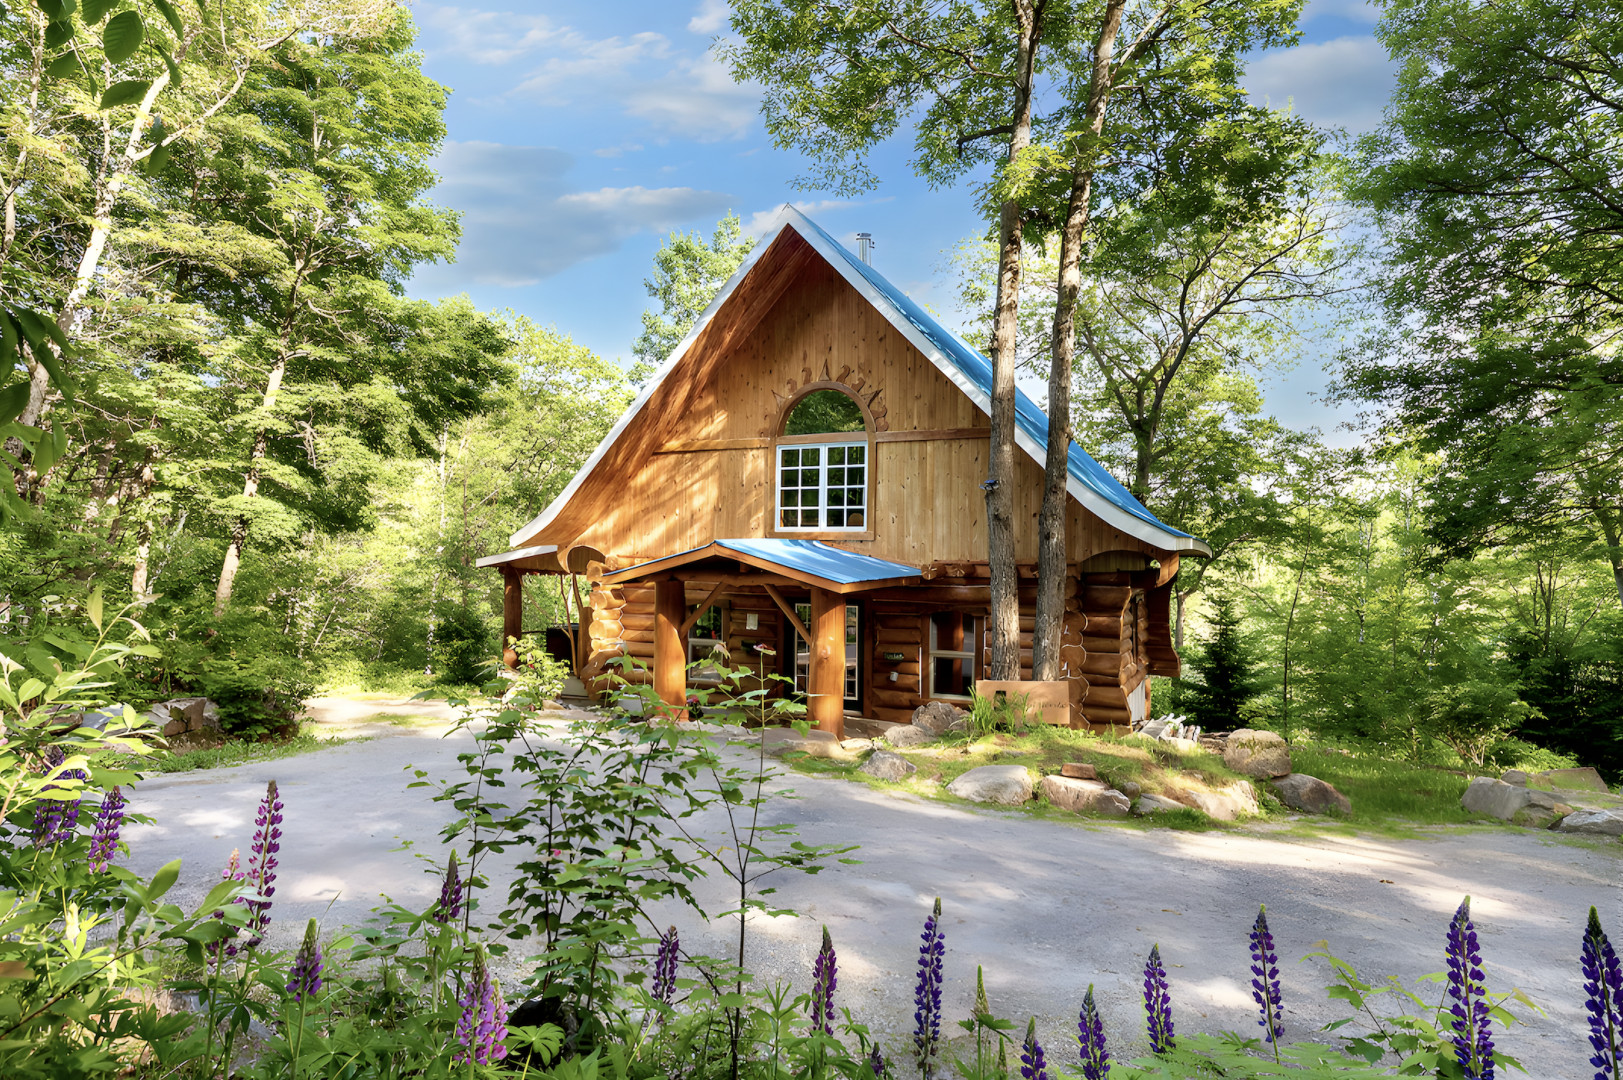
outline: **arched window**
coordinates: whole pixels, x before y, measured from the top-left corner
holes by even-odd
[[[776,447],[777,485],[776,530],[793,532],[862,531],[868,528],[870,462],[867,416],[859,403],[840,389],[814,389],[793,402],[786,413]]]

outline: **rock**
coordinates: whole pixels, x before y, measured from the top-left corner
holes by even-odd
[[[1293,771],[1288,746],[1283,738],[1272,732],[1249,729],[1241,729],[1228,734],[1223,753],[1224,763],[1229,768],[1244,775],[1260,779],[1268,779],[1288,775]]]
[[[1137,733],[1152,739],[1160,739],[1170,726],[1166,720],[1151,720],[1139,729]]]
[[[1087,763],[1079,763],[1069,762],[1062,765],[1062,776],[1069,778],[1091,780],[1098,780],[1097,770],[1094,765]]]
[[[840,760],[854,760],[854,755],[844,750],[832,732],[811,729],[803,737],[792,729],[768,729],[762,736],[768,740],[768,753],[780,756],[792,751],[802,751],[813,757]]]
[[[1138,783],[1131,781],[1123,782],[1118,789],[1130,800],[1137,799],[1142,793],[1142,787]]]
[[[1168,746],[1180,752],[1188,753],[1202,750],[1201,744],[1196,740],[1180,737],[1163,736],[1159,741]]]
[[[1490,777],[1475,777],[1462,797],[1461,806],[1469,812],[1486,815],[1505,821],[1515,821],[1523,811],[1533,811],[1520,819],[1526,823],[1535,823],[1535,819],[1553,814],[1559,804],[1555,798],[1547,792],[1518,786]]]
[[[1569,814],[1562,819],[1555,829],[1559,832],[1592,835],[1623,836],[1623,811],[1612,809],[1581,809]]]
[[[843,749],[854,752],[864,752],[874,748],[874,741],[870,739],[854,737],[843,739],[840,744]]]
[[[858,771],[883,780],[895,782],[903,780],[917,771],[917,766],[900,755],[890,750],[877,750],[859,767]]]
[[[1293,809],[1307,813],[1348,815],[1351,811],[1351,801],[1331,784],[1306,774],[1293,773],[1285,777],[1271,781],[1271,785],[1281,802]]]
[[[1078,813],[1087,813],[1113,817],[1126,817],[1132,805],[1127,797],[1096,780],[1050,775],[1043,778],[1041,788],[1044,798],[1057,808]]]
[[[915,709],[912,718],[912,725],[926,731],[933,737],[938,737],[949,732],[963,730],[966,725],[966,714],[948,703],[939,701],[932,701]]]
[[[946,788],[949,793],[970,801],[996,803],[1006,805],[1019,805],[1032,798],[1033,786],[1029,771],[1022,765],[989,765],[970,769],[951,782]]]
[[[1165,811],[1190,809],[1183,804],[1155,794],[1145,794],[1136,799],[1132,805],[1132,812],[1137,815],[1144,816]]]
[[[1215,820],[1233,821],[1243,814],[1257,814],[1259,810],[1254,789],[1251,784],[1242,781],[1220,791],[1190,790],[1186,793],[1199,809]]]
[[[1516,769],[1508,769],[1500,777],[1501,781],[1517,786],[1526,787],[1529,781],[1529,774],[1524,771]]]
[[[1593,768],[1580,768],[1547,770],[1537,774],[1537,778],[1546,782],[1556,788],[1561,788],[1593,791],[1605,793],[1610,790],[1598,772]]]
[[[910,725],[899,724],[886,729],[883,737],[885,742],[896,748],[911,748],[931,742],[935,737],[926,728]]]

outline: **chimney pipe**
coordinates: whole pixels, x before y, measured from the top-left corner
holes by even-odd
[[[856,236],[859,257],[867,265],[872,265],[872,254],[875,244],[871,234],[867,232],[858,232]]]

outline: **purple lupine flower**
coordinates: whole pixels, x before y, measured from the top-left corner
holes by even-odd
[[[667,1008],[671,1005],[675,989],[679,954],[679,942],[677,928],[673,925],[660,937],[656,958],[652,995],[653,999]],[[663,1024],[666,1018],[662,1009],[656,1019],[656,1023]]]
[[[257,898],[239,898],[239,902],[246,904],[252,913],[247,928],[249,938],[243,947],[251,950],[261,944],[270,920],[269,911],[274,893],[281,829],[283,804],[280,800],[276,781],[270,780],[257,812],[255,821],[256,829],[251,847],[246,879],[251,891],[257,894]]]
[[[1493,1046],[1490,1035],[1491,1020],[1476,932],[1469,911],[1469,896],[1462,901],[1451,921],[1447,938],[1447,994],[1456,1058],[1461,1067],[1465,1080],[1493,1080],[1495,1073]]]
[[[1260,1010],[1259,1025],[1266,1029],[1265,1041],[1276,1045],[1284,1030],[1281,1012],[1282,990],[1274,942],[1265,917],[1265,905],[1262,905],[1250,934],[1250,946],[1253,996]]]
[[[303,941],[293,960],[286,989],[296,1001],[303,1002],[320,991],[322,986],[323,960],[318,937],[319,931],[317,921],[312,917],[308,922]]]
[[[222,939],[206,942],[205,949],[209,956],[218,962],[222,955],[227,958],[234,958],[239,950],[236,941],[237,927],[228,926]],[[233,849],[228,860],[228,864],[222,872],[222,880],[242,882],[245,876],[240,866],[240,853],[238,849]],[[223,911],[214,911],[212,918],[224,919]]]
[[[834,1015],[834,995],[837,983],[837,967],[836,954],[826,925],[823,929],[822,944],[814,964],[813,987],[811,996],[812,1024],[813,1029],[831,1037]]]
[[[875,1080],[886,1080],[888,1073],[888,1068],[879,1046],[876,1041],[871,1047],[867,1062]]]
[[[88,855],[88,864],[94,872],[103,872],[116,854],[122,822],[125,816],[126,801],[119,788],[115,787],[102,798],[97,816]]]
[[[1079,1048],[1084,1080],[1106,1080],[1110,1070],[1109,1062],[1110,1057],[1106,1050],[1102,1021],[1094,999],[1093,985],[1090,984],[1086,993],[1079,1019]]]
[[[454,849],[450,854],[439,898],[431,916],[434,921],[443,925],[454,923],[460,916],[464,899],[466,887],[461,877]]]
[[[915,1054],[924,1080],[928,1080],[932,1075],[940,1032],[944,947],[944,933],[940,927],[941,901],[937,896],[931,915],[927,918],[921,939],[923,943],[919,951],[914,1038]]]
[[[1036,1035],[1035,1018],[1031,1017],[1028,1023],[1028,1028],[1020,1055],[1020,1075],[1023,1080],[1049,1080],[1043,1051]]]
[[[459,1000],[463,1010],[457,1026],[456,1037],[463,1048],[452,1058],[455,1063],[489,1064],[505,1057],[508,1053],[505,1045],[507,1012],[498,983],[491,977],[483,945],[477,945],[475,951],[474,970],[466,991]]]
[[[1158,943],[1152,947],[1144,969],[1144,999],[1148,1022],[1148,1032],[1152,1052],[1161,1053],[1174,1047],[1175,1043],[1169,991],[1165,969],[1160,956]]]
[[[71,799],[42,798],[37,801],[34,808],[33,839],[36,847],[49,848],[71,839],[76,829],[82,802],[78,797]],[[62,772],[57,779],[83,781],[88,777],[83,770],[70,769]],[[46,759],[53,770],[60,765],[64,757],[59,749],[52,747]],[[62,784],[48,783],[41,788],[41,793],[62,788]]]
[[[1595,1052],[1589,1062],[1596,1068],[1595,1080],[1619,1080],[1623,1075],[1623,1015],[1623,967],[1601,927],[1596,909],[1591,907],[1581,953],[1581,967],[1585,981],[1586,1003],[1591,1031],[1590,1042]]]

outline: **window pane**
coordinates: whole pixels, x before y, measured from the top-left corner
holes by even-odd
[[[828,483],[831,487],[843,485],[848,481],[846,479],[847,471],[844,467],[831,467],[828,472]]]
[[[845,493],[842,489],[832,488],[828,491],[829,507],[839,507],[845,505]]]
[[[781,512],[781,527],[790,528],[798,527],[799,522],[799,514],[797,510],[783,509]]]
[[[972,662],[962,658],[952,657],[932,657],[931,693],[935,695],[968,696],[970,691],[972,679],[969,673],[972,669]]]
[[[864,464],[866,447],[862,445],[848,447],[846,461],[850,464]]]
[[[855,507],[862,506],[865,492],[863,488],[850,488],[845,490],[845,505]],[[837,493],[830,491],[831,501],[833,503],[833,496]]]
[[[829,447],[829,463],[832,465],[843,465],[846,460],[846,448],[841,446]]]
[[[823,448],[814,446],[812,447],[805,447],[801,449],[801,464],[805,466],[817,466],[820,462],[820,458]]]

